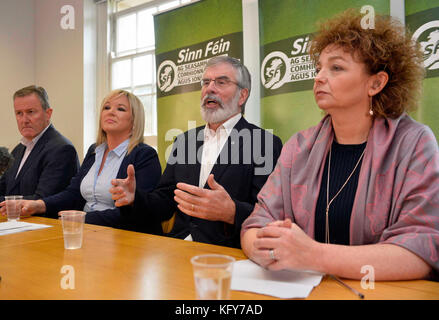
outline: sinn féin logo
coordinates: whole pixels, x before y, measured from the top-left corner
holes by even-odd
[[[427,23],[418,28],[414,33],[412,39],[419,42],[424,53],[424,67],[429,70],[439,69],[439,20],[435,20]]]
[[[168,92],[174,88],[177,83],[177,68],[173,61],[169,60],[164,60],[160,65],[157,72],[157,85],[161,92]]]
[[[282,86],[286,82],[288,81],[289,68],[290,64],[289,59],[284,53],[278,51],[274,51],[267,55],[264,59],[262,63],[261,70],[261,81],[265,88],[270,89],[276,89]]]

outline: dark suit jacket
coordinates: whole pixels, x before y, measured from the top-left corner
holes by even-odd
[[[156,151],[151,147],[143,143],[138,145],[128,154],[124,157],[117,174],[116,178],[123,179],[127,177],[127,166],[133,163],[135,170],[136,182],[138,187],[148,191],[153,190],[158,184],[161,174],[161,168]],[[59,211],[66,210],[83,210],[86,201],[82,196],[80,190],[81,182],[95,162],[95,143],[89,149],[80,169],[76,176],[72,179],[70,185],[63,191],[55,195],[43,199],[46,205],[46,215],[57,219]],[[112,209],[87,212],[85,222],[87,223],[100,225],[137,231],[143,227],[140,225],[134,225],[121,218],[119,207]]]
[[[201,159],[204,136],[203,132],[204,126],[188,131],[176,138],[165,170],[158,186],[153,192],[146,192],[137,188],[133,207],[124,207],[122,213],[134,217],[146,225],[145,221],[149,220],[151,225],[170,218],[176,211],[176,217],[174,227],[169,235],[175,237],[183,239],[190,233],[195,241],[240,248],[240,232],[242,223],[252,211],[257,200],[257,195],[274,168],[281,151],[282,143],[279,138],[241,118],[236,125],[223,148],[218,159],[211,172],[218,183],[224,187],[235,203],[236,207],[235,221],[233,225],[217,221],[209,221],[191,217],[178,210],[174,197],[174,191],[178,182],[184,182],[198,187],[201,164]],[[152,231],[147,228],[145,232]],[[205,188],[209,188],[206,183]]]
[[[9,195],[23,195],[24,199],[39,199],[59,192],[65,188],[69,183],[71,178],[77,173],[79,166],[79,162],[76,150],[70,141],[62,136],[51,124],[38,141],[32,150],[22,168],[16,179],[15,177],[26,148],[20,143],[13,149],[12,154],[15,160],[11,168],[8,169],[0,179],[0,201],[4,201],[4,196]]]

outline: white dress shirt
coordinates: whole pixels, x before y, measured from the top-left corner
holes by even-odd
[[[26,148],[22,159],[20,163],[20,165],[17,171],[16,177],[16,179],[20,171],[31,152],[34,147],[38,141],[47,129],[49,128],[50,124],[49,122],[49,125],[39,134],[34,138],[31,140],[29,140],[23,137],[21,138],[20,143],[24,145]]]
[[[229,119],[220,126],[218,127],[216,131],[210,129],[209,124],[206,125],[204,132],[204,139],[201,162],[201,167],[199,181],[199,187],[203,188],[212,169],[219,155],[231,132],[234,127],[241,118],[242,116],[240,112],[238,114]]]

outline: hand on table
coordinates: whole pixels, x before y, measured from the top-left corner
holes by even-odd
[[[5,203],[6,205],[5,201],[1,201],[3,202],[0,202],[0,215],[5,216],[6,216],[7,212],[6,214],[6,208]]]
[[[21,218],[29,217],[30,216],[37,213],[43,213],[46,211],[46,207],[44,201],[42,200],[21,200],[22,205],[22,209],[20,215]],[[2,215],[6,215],[6,208],[5,201],[4,201],[0,203],[0,214]]]
[[[44,213],[46,210],[46,206],[44,201],[42,200],[23,200],[22,203],[22,210],[21,217],[28,217],[34,214],[39,213]]]
[[[252,255],[255,261],[264,267],[270,270],[297,269],[304,270],[312,270],[318,258],[318,251],[320,244],[306,234],[297,224],[293,223],[288,219],[273,222],[258,230],[256,234],[256,239],[253,244],[253,251]],[[274,260],[273,260],[269,250],[273,250]]]

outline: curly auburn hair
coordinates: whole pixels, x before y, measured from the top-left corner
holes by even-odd
[[[381,71],[385,71],[389,77],[388,83],[380,92],[373,97],[372,108],[374,116],[395,118],[400,116],[403,112],[416,110],[422,90],[422,83],[425,73],[423,65],[423,54],[418,43],[412,41],[410,32],[398,21],[388,16],[375,15],[375,29],[362,29],[361,22],[363,16],[357,10],[349,9],[335,17],[320,24],[320,29],[313,39],[310,48],[311,57],[317,62],[320,54],[328,45],[334,45],[342,47],[359,59],[364,63],[369,74],[375,74]]]

